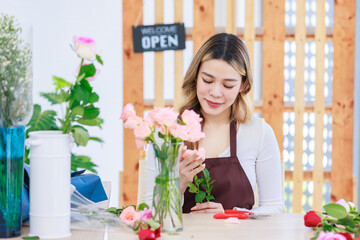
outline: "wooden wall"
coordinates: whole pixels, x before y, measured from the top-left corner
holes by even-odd
[[[293,181],[293,212],[302,212],[302,198],[304,181],[314,181],[313,209],[320,210],[322,205],[322,190],[324,182],[331,182],[331,201],[335,201],[341,198],[351,201],[355,198],[352,171],[353,124],[355,29],[355,19],[356,1],[334,1],[334,26],[332,31],[327,32],[325,24],[325,1],[317,0],[316,24],[315,33],[310,33],[305,27],[305,0],[297,0],[297,24],[294,33],[288,33],[285,28],[285,1],[263,0],[263,27],[255,30],[254,23],[254,1],[246,0],[245,11],[245,26],[243,30],[236,27],[236,0],[223,1],[226,6],[226,27],[222,31],[230,32],[236,34],[246,42],[251,58],[253,58],[255,40],[262,41],[263,48],[262,57],[262,105],[254,107],[273,128],[281,150],[283,143],[283,112],[295,112],[294,159],[294,171],[285,171],[285,181]],[[155,52],[155,101],[151,104],[145,104],[143,98],[143,55],[133,52],[131,27],[137,23],[142,24],[141,16],[143,1],[123,0],[123,14],[124,104],[133,103],[139,116],[145,109],[151,109],[155,106],[164,106],[163,91],[163,53]],[[124,129],[124,171],[121,175],[120,205],[136,204],[139,150],[136,149],[132,130]],[[193,41],[195,52],[205,40],[215,33],[214,20],[214,0],[193,0],[193,29],[186,29],[187,40]],[[306,41],[316,41],[316,94],[315,101],[312,106],[305,106],[304,97],[304,47]],[[284,41],[296,41],[296,51],[295,104],[290,106],[284,104]],[[315,158],[313,171],[303,171],[303,163],[302,159],[303,151],[303,115],[310,112],[315,113],[315,147],[314,154]],[[334,46],[333,89],[332,107],[326,107],[324,97],[324,64],[325,56],[324,49],[326,41],[332,41]],[[332,172],[323,172],[323,133],[324,127],[323,118],[325,113],[332,114],[333,119],[332,132]],[[180,92],[183,73],[183,58],[182,51],[175,51],[175,95],[173,105],[178,106],[181,100]],[[175,0],[174,22],[182,22],[183,14],[183,1]],[[162,23],[164,9],[162,0],[156,0],[156,6],[155,23]]]

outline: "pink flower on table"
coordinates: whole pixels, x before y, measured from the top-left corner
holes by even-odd
[[[139,212],[140,218],[139,222],[140,220],[140,222],[147,219],[152,219],[152,211],[151,209],[147,209],[145,208],[144,210]]]
[[[168,108],[155,108],[150,114],[152,119],[159,125],[164,125],[168,127],[169,127],[175,123],[176,123],[178,115],[179,114],[175,112],[174,113],[173,108],[166,107]]]
[[[345,207],[346,211],[349,212],[351,208],[355,208],[355,204],[351,202],[347,201],[344,199],[341,199],[335,203],[341,205],[344,207]]]
[[[340,234],[331,232],[321,232],[318,237],[317,240],[346,240],[346,237]]]
[[[134,116],[136,115],[135,110],[133,105],[129,103],[130,104],[125,105],[125,107],[123,109],[120,119],[124,120],[125,122],[130,116]]]
[[[128,206],[130,207],[125,208],[122,212],[119,217],[123,222],[131,226],[133,226],[135,222],[139,219],[139,214],[136,212],[134,207],[132,206]]]
[[[153,231],[149,229],[141,229],[138,234],[139,238],[139,240],[155,240],[156,238],[156,236],[155,231]]]
[[[136,138],[143,138],[143,139],[149,136],[152,132],[150,127],[151,127],[149,123],[145,121],[142,121],[138,127],[134,129],[134,134]]]
[[[97,54],[96,46],[96,42],[91,38],[82,36],[75,36],[73,37],[74,49],[78,56],[84,59],[91,60],[95,58]]]

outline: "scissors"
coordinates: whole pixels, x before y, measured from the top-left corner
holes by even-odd
[[[226,219],[232,217],[240,219],[246,219],[250,218],[255,219],[259,217],[266,217],[271,215],[258,215],[250,211],[234,210],[230,209],[226,209],[224,213],[216,214],[213,215],[213,218],[216,219]]]

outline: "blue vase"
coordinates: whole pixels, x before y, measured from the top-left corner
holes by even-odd
[[[6,238],[20,236],[21,234],[21,215],[22,199],[23,177],[24,151],[25,129],[24,125],[17,127],[0,127],[0,238]]]

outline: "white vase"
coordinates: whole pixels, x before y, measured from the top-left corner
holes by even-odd
[[[63,134],[59,131],[35,131],[29,133],[29,139],[27,139],[27,145],[30,145],[30,152],[29,156],[30,162],[30,231],[28,235],[51,239],[56,238],[65,238],[71,236],[70,227],[70,178],[71,156],[70,150],[71,146],[72,138],[69,134]]]

